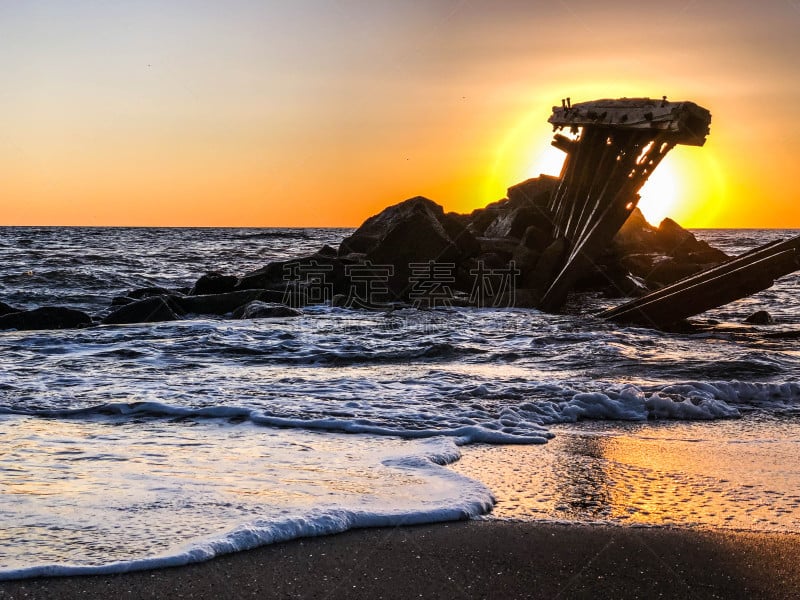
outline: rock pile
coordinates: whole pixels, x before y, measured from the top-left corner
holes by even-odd
[[[108,312],[96,319],[78,311],[51,306],[26,312],[0,303],[0,329],[30,329],[84,327],[97,323],[121,324],[169,321],[193,315],[215,315],[236,318],[282,318],[300,315],[302,306],[324,303],[353,308],[384,307],[402,303],[422,308],[456,305],[536,307],[544,287],[561,263],[566,246],[564,239],[554,239],[548,202],[558,179],[542,175],[509,188],[508,197],[465,215],[445,212],[441,206],[426,198],[416,197],[389,207],[368,219],[336,248],[325,246],[310,256],[275,262],[240,276],[211,271],[200,277],[189,291],[144,287],[112,300]],[[579,290],[601,291],[612,296],[643,294],[727,259],[724,253],[699,240],[668,218],[655,228],[636,209],[606,250],[578,285]]]

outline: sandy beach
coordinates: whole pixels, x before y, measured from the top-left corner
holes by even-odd
[[[665,528],[610,527],[489,521],[473,521],[437,525],[353,531],[333,536],[293,541],[222,557],[197,565],[108,576],[49,578],[0,583],[0,598],[257,598],[606,598],[800,598],[800,535],[711,532]]]

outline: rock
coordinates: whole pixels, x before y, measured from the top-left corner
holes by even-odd
[[[662,287],[676,282],[684,278],[699,272],[705,267],[696,263],[687,262],[674,258],[667,258],[654,264],[653,268],[644,278],[648,286],[652,288]]]
[[[595,261],[605,266],[613,275],[614,286],[619,292],[628,295],[640,295],[650,289],[654,289],[668,285],[729,258],[726,254],[694,236],[671,219],[664,219],[657,229],[652,226],[637,207],[631,214],[612,242],[609,252]],[[619,277],[618,270],[629,272],[633,278],[627,282],[624,277]],[[647,287],[643,290],[642,283]]]
[[[317,255],[328,257],[336,257],[338,254],[338,250],[329,245],[325,244],[321,249],[317,251]]]
[[[544,229],[534,225],[527,228],[523,234],[520,245],[537,252],[542,252],[552,241],[552,236],[549,229]]]
[[[683,245],[691,246],[695,245],[697,241],[693,234],[684,229],[673,220],[669,218],[664,218],[660,224],[656,233],[656,242],[663,248],[670,252]]]
[[[1,302],[0,303],[0,316],[13,313],[20,312],[20,309],[17,309],[5,303]]]
[[[537,262],[532,278],[536,280],[537,286],[550,281],[554,278],[564,261],[564,257],[568,248],[567,241],[563,238],[558,238],[551,243],[542,253]]]
[[[58,329],[67,329],[85,327],[92,325],[92,318],[84,312],[64,307],[41,307],[36,309],[9,313],[0,316],[0,329],[35,330]]]
[[[615,236],[612,243],[615,248],[616,253],[621,255],[628,254],[637,254],[657,252],[661,251],[661,244],[657,239],[657,229],[648,222],[638,207],[631,212],[628,218]]]
[[[231,275],[225,275],[216,271],[212,271],[205,274],[199,278],[189,292],[190,296],[213,294],[218,294],[230,292],[234,290],[238,282],[238,277]]]
[[[618,259],[618,261],[622,269],[639,278],[646,280],[652,272],[655,264],[666,259],[663,256],[655,254],[629,254]]]
[[[504,238],[495,238],[481,237],[477,239],[480,245],[480,253],[479,258],[484,255],[493,254],[502,257],[503,262],[508,262],[512,257],[518,246],[518,241]]]
[[[332,257],[317,253],[303,258],[272,262],[261,268],[246,274],[239,279],[236,290],[266,290],[270,297],[261,296],[260,300],[283,302],[285,294],[295,295],[299,298],[305,295],[296,293],[298,288],[317,288],[321,295],[329,300],[335,294],[341,293],[346,294],[349,290],[350,280],[346,275],[346,267],[358,263],[351,258]],[[296,304],[293,301],[292,306],[301,306],[303,302]]]
[[[462,225],[459,221],[445,214],[441,206],[424,197],[415,197],[385,209],[379,214],[369,218],[350,236],[341,243],[338,254],[342,256],[359,252],[377,264],[403,264],[433,260],[444,261],[457,261],[477,254],[479,246],[476,240]]]
[[[518,286],[525,288],[535,286],[537,282],[535,270],[542,253],[529,249],[524,244],[519,244],[513,253],[512,258],[514,265],[519,271],[519,280],[516,282]]]
[[[466,228],[475,236],[483,236],[486,230],[500,215],[504,214],[502,207],[497,207],[498,202],[481,209],[476,209],[467,217],[466,224]],[[502,202],[505,204],[509,201],[504,199]]]
[[[549,229],[549,214],[546,215],[531,207],[523,206],[499,214],[486,229],[483,235],[486,237],[496,237],[521,239],[529,227],[537,229]]]
[[[477,209],[470,214],[466,220],[469,231],[477,236],[488,237],[510,237],[521,238],[528,226],[534,226],[547,233],[547,239],[543,241],[540,250],[547,246],[552,240],[549,233],[552,228],[552,216],[548,207],[552,192],[557,184],[558,179],[543,175],[537,178],[527,180],[508,189],[508,198],[492,203],[481,209]]]
[[[255,300],[263,299],[264,290],[252,289],[218,294],[190,295],[171,298],[173,306],[177,305],[185,313],[209,315],[225,315]]]
[[[547,207],[553,192],[558,184],[559,178],[546,175],[540,175],[539,177],[530,179],[508,188],[507,193],[508,201],[512,207],[527,206],[536,209],[541,213],[550,213]]]
[[[370,261],[374,268],[393,270],[384,285],[391,293],[385,298],[378,298],[378,302],[410,298],[429,289],[428,280],[438,279],[439,283],[444,282],[448,285],[453,282],[460,263],[480,253],[480,245],[473,235],[457,219],[445,214],[441,206],[423,197],[416,197],[390,207],[370,218],[340,245],[338,256]],[[447,293],[447,288],[437,283],[435,287],[443,293]],[[333,289],[334,293],[347,293],[349,289]]]
[[[128,324],[173,321],[179,318],[170,303],[171,298],[164,296],[149,296],[123,306],[114,311],[101,321],[105,324]]]
[[[275,318],[282,317],[294,317],[301,316],[302,312],[292,308],[283,304],[258,301],[252,301],[234,311],[233,317],[239,319]]]
[[[764,310],[759,311],[755,312],[747,317],[744,322],[748,324],[765,325],[769,325],[774,324],[774,320],[770,313]]]
[[[117,296],[112,298],[111,305],[113,307],[117,307],[126,305],[136,301],[136,299],[128,296]]]
[[[179,291],[167,289],[162,287],[153,286],[149,287],[135,289],[127,293],[126,296],[136,299],[141,299],[156,296],[169,296],[180,295]]]

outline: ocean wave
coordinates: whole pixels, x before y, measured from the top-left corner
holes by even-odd
[[[553,437],[547,426],[584,420],[639,421],[667,419],[674,420],[708,420],[736,418],[749,411],[760,410],[780,414],[800,414],[800,383],[766,384],[732,381],[728,382],[690,382],[657,386],[609,385],[590,390],[554,383],[518,385],[509,387],[480,385],[460,390],[456,396],[435,406],[410,402],[406,405],[380,399],[360,398],[348,401],[331,401],[324,407],[319,402],[306,406],[297,402],[294,409],[288,408],[284,398],[270,406],[216,405],[190,407],[155,401],[127,402],[111,402],[77,408],[23,408],[0,404],[0,414],[17,414],[47,418],[84,418],[107,417],[120,418],[223,419],[248,422],[266,427],[347,433],[357,433],[415,439],[445,436],[453,439],[460,445],[479,443],[498,444],[542,444]]]

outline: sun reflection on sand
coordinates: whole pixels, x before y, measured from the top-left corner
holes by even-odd
[[[645,423],[592,423],[553,427],[556,437],[544,446],[512,448],[465,448],[463,459],[450,468],[481,480],[493,490],[499,500],[492,516],[499,518],[687,526],[765,531],[800,531],[800,468],[794,459],[800,437],[800,421],[788,421],[785,426],[744,419],[721,423],[683,422]]]

